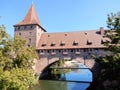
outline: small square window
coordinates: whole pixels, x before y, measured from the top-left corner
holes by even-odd
[[[47,50],[48,53],[50,53],[50,50]]]
[[[84,48],[84,52],[88,51],[86,50],[88,49]]]
[[[32,35],[32,32],[29,32],[30,35]]]
[[[40,53],[40,50],[36,51],[39,53]]]
[[[21,33],[18,34],[21,36]]]
[[[72,52],[75,50],[71,49],[71,53]]]
[[[52,51],[55,52],[55,50]]]
[[[18,30],[20,30],[20,26],[19,25]]]
[[[43,50],[40,51],[43,52]]]
[[[29,43],[31,43],[31,38],[29,38]]]
[[[59,50],[59,53],[61,53],[61,50]]]
[[[33,27],[34,26],[31,26],[31,30]]]
[[[28,28],[26,27],[28,26],[24,26],[24,29]]]
[[[90,48],[90,51],[92,51],[92,48]]]

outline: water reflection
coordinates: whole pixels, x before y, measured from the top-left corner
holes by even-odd
[[[42,80],[41,81],[40,79],[39,84],[29,90],[85,90],[87,86],[88,87],[90,84],[88,83],[79,83],[75,82],[77,83],[73,82],[70,82],[58,81]]]
[[[47,75],[41,78],[41,80],[39,80],[39,83],[37,85],[30,89],[28,90],[85,90],[90,86],[90,82],[92,82],[92,72],[84,65],[80,63],[74,63],[77,64],[77,68],[76,66],[71,68],[63,68],[65,69],[59,68],[50,68],[50,69]]]
[[[67,81],[73,81],[77,82],[75,81],[79,82],[77,81],[82,82],[92,82],[92,72],[84,65],[80,63],[76,63],[79,65],[76,67],[72,67],[72,69],[70,68],[63,68],[65,69],[59,68],[52,68],[51,70],[51,67],[47,75],[39,79],[46,80],[60,80],[64,81],[62,80]]]

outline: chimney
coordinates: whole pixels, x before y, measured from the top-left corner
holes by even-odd
[[[102,27],[100,27],[100,34],[103,35],[104,35],[104,28]]]

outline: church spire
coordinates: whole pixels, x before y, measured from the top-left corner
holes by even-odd
[[[35,9],[34,6],[33,2],[32,5],[31,4],[30,8],[25,17],[24,20],[15,25],[15,26],[20,25],[25,25],[32,24],[36,24],[40,26],[41,26],[40,22]]]

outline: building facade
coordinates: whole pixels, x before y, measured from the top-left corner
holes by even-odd
[[[81,31],[73,32],[69,32],[51,33],[47,33],[47,31],[42,27],[36,12],[33,4],[32,4],[27,14],[24,19],[20,22],[18,24],[14,25],[14,36],[18,36],[24,38],[28,41],[28,46],[33,46],[35,47],[38,54],[40,58],[40,60],[44,60],[48,59],[51,60],[68,59],[73,59],[78,60],[82,62],[84,62],[84,60],[92,60],[92,59],[91,55],[93,54],[97,56],[103,56],[107,53],[102,49],[105,48],[104,43],[105,43],[107,39],[103,37],[104,31],[105,30],[101,27],[99,30]],[[108,52],[107,52],[108,55],[110,53]]]

